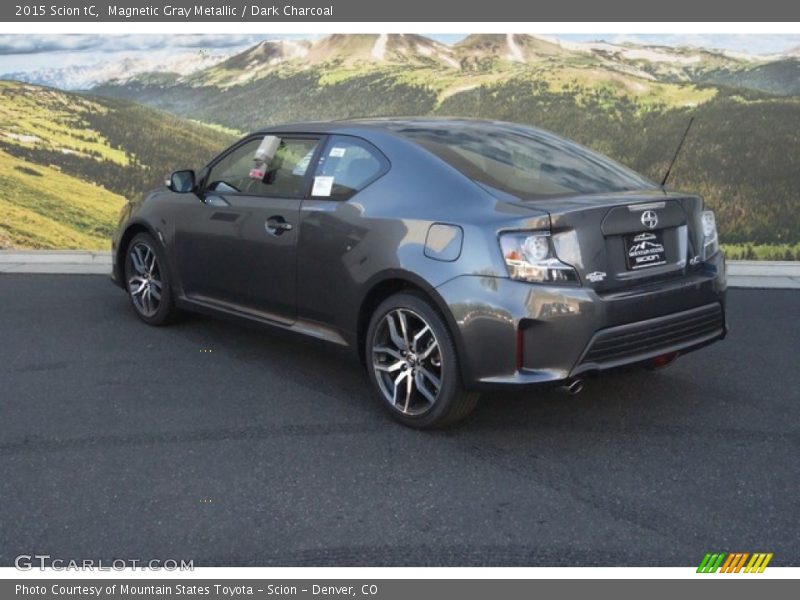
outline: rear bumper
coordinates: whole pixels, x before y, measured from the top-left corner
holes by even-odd
[[[589,287],[562,287],[533,284],[502,278],[471,276],[458,277],[436,288],[454,317],[463,379],[467,387],[480,389],[555,383],[580,375],[612,369],[645,361],[666,353],[692,351],[724,337],[726,332],[725,309],[726,278],[724,258],[721,252],[700,270],[684,277],[658,282],[608,294],[599,294]]]
[[[701,347],[719,339],[725,335],[725,326],[724,313],[721,303],[715,302],[703,306],[663,316],[600,330],[592,337],[577,364],[571,371],[570,375],[574,376],[585,372],[606,370],[648,360],[664,354],[683,353]]]

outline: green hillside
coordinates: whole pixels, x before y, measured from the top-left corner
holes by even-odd
[[[798,244],[800,234],[800,96],[790,94],[793,77],[784,78],[799,63],[787,59],[771,66],[698,49],[599,45],[590,50],[571,48],[530,36],[474,35],[451,47],[436,45],[421,46],[420,38],[364,36],[330,36],[308,47],[303,57],[276,58],[278,52],[288,55],[284,46],[267,51],[268,41],[232,59],[169,85],[138,81],[103,86],[95,92],[135,100],[187,117],[246,131],[277,122],[385,115],[452,115],[501,119],[538,125],[569,137],[609,155],[654,179],[661,179],[690,115],[697,118],[670,183],[677,188],[701,193],[718,212],[723,239],[726,243]],[[778,86],[773,95],[744,88]],[[715,77],[726,85],[706,82]]]
[[[108,238],[125,197],[133,197],[162,183],[166,170],[179,165],[199,166],[233,138],[230,134],[129,102],[63,92],[54,89],[12,82],[0,81],[0,239],[0,247],[73,248],[102,248],[108,246]]]
[[[124,198],[103,188],[65,174],[54,168],[32,164],[0,151],[0,238],[0,248],[77,249],[108,249],[111,228],[124,202]]]
[[[438,113],[504,119],[533,123],[560,133],[611,156],[655,180],[660,181],[691,115],[695,117],[695,123],[674,169],[670,186],[700,193],[717,212],[723,239],[729,243],[755,242],[764,244],[797,243],[800,238],[800,152],[786,150],[800,148],[800,98],[779,99],[721,90],[711,99],[694,107],[643,109],[641,104],[628,97],[611,103],[603,93],[591,94],[584,89],[566,93],[546,92],[531,82],[517,80],[493,86],[485,86],[450,97],[437,109]]]
[[[795,58],[775,61],[767,64],[761,64],[742,69],[721,68],[708,71],[700,76],[704,82],[732,87],[751,89],[779,95],[794,96],[800,95],[800,61]]]

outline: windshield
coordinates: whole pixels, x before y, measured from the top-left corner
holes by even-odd
[[[569,195],[617,192],[656,188],[655,184],[610,159],[563,138],[531,128],[469,123],[448,123],[432,125],[422,124],[407,125],[397,130],[445,161],[468,177],[482,184],[522,198],[542,198]]]

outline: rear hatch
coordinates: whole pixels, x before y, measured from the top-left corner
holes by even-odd
[[[552,237],[558,258],[576,268],[583,284],[602,292],[619,290],[670,278],[685,276],[693,269],[702,244],[701,235],[701,215],[703,203],[700,197],[654,191],[592,195],[523,202],[527,206],[546,211],[550,214]]]

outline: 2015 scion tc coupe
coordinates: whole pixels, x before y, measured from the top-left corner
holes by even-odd
[[[609,159],[556,135],[529,126],[472,120],[394,118],[286,125],[252,133],[228,148],[198,172],[174,171],[164,187],[127,206],[113,239],[115,281],[127,291],[136,314],[149,325],[162,325],[181,309],[234,316],[299,332],[352,348],[360,355],[381,402],[404,424],[425,429],[447,425],[469,414],[483,389],[557,384],[577,391],[584,376],[627,365],[659,366],[725,336],[725,266],[714,218],[699,196],[668,191]]]

